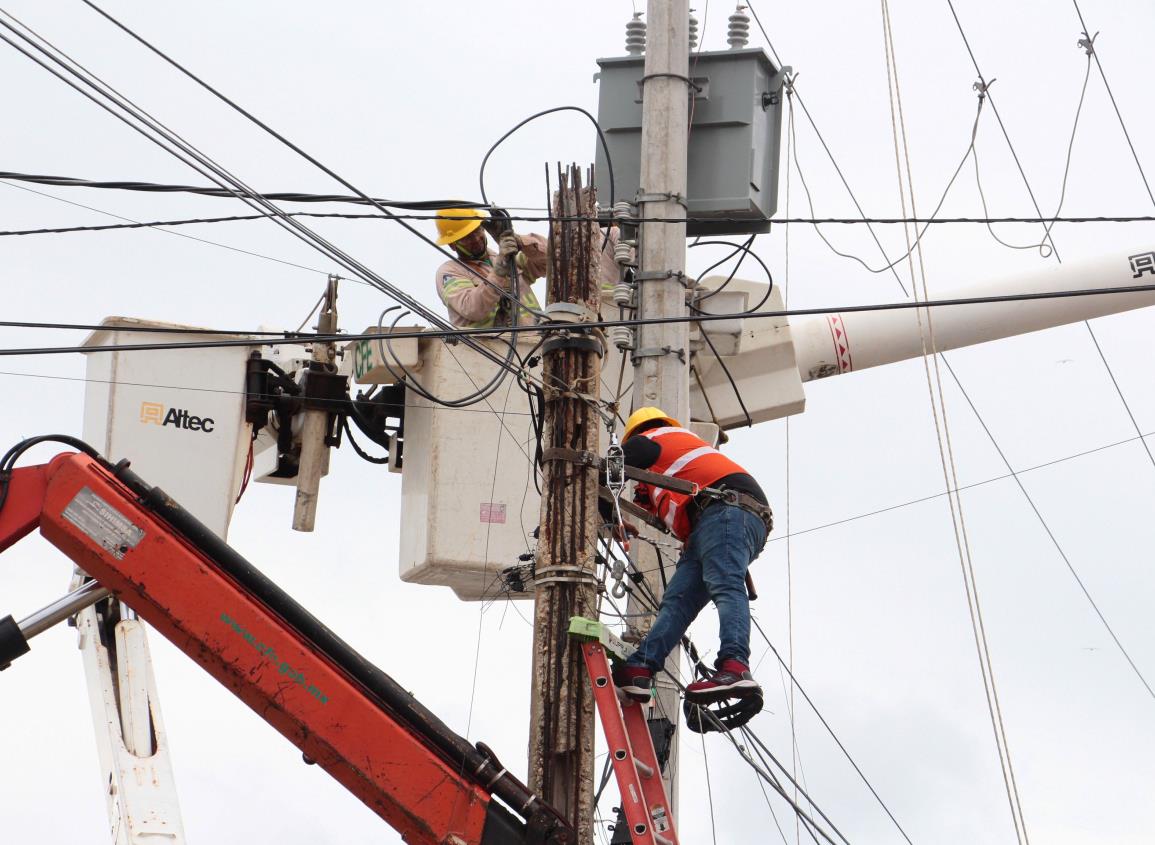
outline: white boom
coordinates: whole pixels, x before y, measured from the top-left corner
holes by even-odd
[[[784,317],[750,319],[739,315],[742,310],[782,311],[782,297],[762,284],[734,278],[725,288],[735,298],[711,297],[704,300],[702,311],[735,314],[735,319],[701,325],[712,337],[717,356],[704,344],[695,349],[694,364],[698,378],[691,388],[693,418],[714,419],[726,429],[800,413],[804,408],[803,382],[919,357],[925,350],[941,352],[1112,314],[1155,305],[1155,291],[1149,291],[888,310],[835,313],[790,320]],[[985,298],[1012,295],[1131,287],[1155,282],[1155,254],[1150,250],[1122,251],[1092,261],[1067,263],[956,289],[931,291],[933,300]],[[702,280],[703,288],[715,289],[724,282],[723,276]]]
[[[1155,292],[1148,291],[913,309],[835,314],[802,319],[791,326],[798,369],[803,382],[921,356],[926,337],[926,351],[944,351],[1144,307],[1155,305]],[[1150,250],[1120,253],[1090,261],[1050,266],[1035,273],[1012,276],[953,291],[931,291],[935,300],[1134,286],[1155,282],[1155,257]]]

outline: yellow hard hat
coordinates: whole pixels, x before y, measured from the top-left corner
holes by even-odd
[[[665,414],[661,409],[651,406],[635,410],[628,418],[622,438],[623,442],[629,438],[641,425],[654,420],[661,420],[679,428],[681,424],[675,419]]]
[[[436,226],[439,234],[437,245],[444,245],[453,243],[465,237],[477,229],[488,215],[482,210],[474,208],[456,208],[439,210],[436,222]]]

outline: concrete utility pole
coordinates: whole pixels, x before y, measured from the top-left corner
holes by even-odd
[[[649,0],[647,7],[647,36],[643,86],[639,215],[648,218],[686,218],[689,83],[689,0]],[[689,421],[689,327],[687,322],[639,326],[633,358],[634,370],[633,407],[657,406],[686,425]],[[637,310],[638,318],[687,316],[685,276],[686,223],[642,223],[640,235]],[[656,713],[662,713],[676,727],[680,710],[679,690],[660,673],[656,681]],[[677,808],[676,766],[667,764],[663,776],[672,808]],[[667,667],[675,673],[682,653],[679,647],[668,658]],[[634,615],[647,609],[631,597],[627,611]],[[670,748],[670,760],[677,761],[677,738],[674,732]],[[663,589],[659,579],[650,579],[659,600]]]
[[[593,842],[594,749],[595,723],[594,702],[580,647],[567,633],[571,616],[596,617],[597,586],[595,553],[598,528],[598,468],[599,414],[583,396],[597,395],[600,378],[602,340],[580,322],[596,319],[600,291],[596,277],[600,240],[593,189],[582,187],[580,170],[574,165],[566,175],[559,166],[559,187],[552,212],[555,217],[586,219],[552,224],[548,281],[548,312],[557,328],[546,334],[543,346],[544,409],[542,506],[535,573],[535,601],[529,761],[529,788],[566,817],[577,831],[577,843]]]

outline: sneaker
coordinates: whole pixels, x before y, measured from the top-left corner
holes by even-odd
[[[711,677],[695,682],[687,686],[685,696],[687,701],[700,704],[717,702],[730,697],[742,697],[761,692],[761,688],[753,678],[747,665],[733,659],[723,659],[716,664],[716,670]]]
[[[652,695],[652,687],[654,674],[653,670],[643,666],[637,666],[626,664],[615,669],[613,673],[613,681],[619,692],[632,700],[643,703],[648,703]]]

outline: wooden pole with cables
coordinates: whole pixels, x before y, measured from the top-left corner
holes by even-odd
[[[580,325],[596,318],[600,293],[596,273],[600,237],[593,189],[583,186],[580,169],[573,165],[567,172],[560,169],[552,216],[566,220],[551,224],[547,312],[552,326],[543,343],[544,402],[542,508],[535,569],[535,597],[529,762],[529,788],[562,813],[574,826],[579,844],[593,842],[594,750],[595,722],[594,703],[580,647],[568,634],[571,616],[596,617],[597,578],[595,557],[598,526],[598,447],[600,418],[592,397],[598,396],[603,342],[600,334]]]

